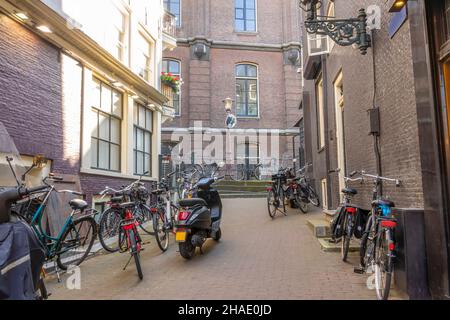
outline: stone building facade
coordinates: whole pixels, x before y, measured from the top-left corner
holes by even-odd
[[[163,60],[178,62],[184,83],[182,87],[178,112],[174,120],[165,124],[163,130],[163,141],[173,147],[178,143],[173,140],[172,133],[178,131],[192,132],[196,122],[200,120],[205,131],[213,129],[225,136],[225,120],[226,116],[223,100],[229,98],[234,100],[232,112],[237,116],[237,127],[231,131],[246,129],[265,129],[271,132],[280,131],[280,154],[292,162],[294,143],[292,137],[298,135],[298,129],[294,128],[301,116],[299,105],[301,94],[301,76],[298,71],[301,66],[300,27],[300,12],[295,0],[282,1],[260,0],[239,1],[171,0],[166,2],[166,8],[179,17],[177,32],[177,47],[174,51],[165,50]],[[235,145],[237,157],[259,157],[258,161],[269,161],[256,151],[250,151]],[[251,74],[245,74],[246,65],[250,66]],[[204,155],[204,162],[209,156]],[[246,75],[249,81],[245,84]]]
[[[310,174],[321,197],[325,210],[332,210],[337,208],[341,200],[340,190],[344,187],[343,177],[356,170],[402,180],[399,188],[392,183],[383,183],[383,195],[394,201],[397,207],[396,214],[400,223],[396,236],[399,245],[396,266],[396,283],[409,294],[411,298],[443,298],[449,296],[448,233],[449,228],[448,191],[448,105],[450,93],[447,63],[448,52],[450,1],[405,1],[406,5],[398,12],[389,12],[395,1],[322,1],[320,15],[335,19],[357,18],[360,8],[366,9],[370,19],[379,9],[380,25],[371,32],[372,43],[366,55],[361,55],[359,50],[330,43],[330,50],[320,55],[308,55],[307,46],[315,44],[304,35],[304,72],[305,84],[302,101],[304,111],[306,160],[313,163]],[[353,202],[366,209],[370,208],[373,185],[368,179],[364,184],[354,183],[349,184],[359,191]],[[372,136],[370,110],[379,114],[379,138]],[[339,168],[341,173],[329,172]]]

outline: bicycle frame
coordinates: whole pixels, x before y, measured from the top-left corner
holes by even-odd
[[[32,220],[30,224],[32,228],[38,237],[41,243],[45,246],[47,258],[50,259],[61,252],[55,252],[60,243],[62,237],[64,233],[67,229],[73,222],[73,215],[77,212],[73,209],[69,216],[65,222],[63,228],[55,238],[49,235],[43,230],[42,223],[43,214],[51,193],[55,190],[54,186],[50,186],[50,188],[45,197],[42,203],[34,214]]]

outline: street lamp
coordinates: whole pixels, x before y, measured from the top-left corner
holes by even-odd
[[[228,113],[229,110],[231,113],[232,109],[233,101],[231,98],[227,98],[224,100],[223,101],[225,108],[225,109]]]
[[[324,35],[328,36],[339,45],[346,46],[357,45],[360,51],[364,56],[367,52],[367,48],[371,47],[371,40],[370,36],[367,32],[367,16],[364,9],[359,9],[359,14],[357,18],[341,19],[318,19],[317,10],[322,7],[322,0],[299,0],[301,9],[308,13],[305,22],[306,31],[311,34]]]

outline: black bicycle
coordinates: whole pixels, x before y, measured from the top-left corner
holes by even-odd
[[[306,175],[307,169],[313,165],[310,163],[297,171],[299,174],[298,183],[300,188],[299,189],[299,194],[298,198],[303,202],[308,204],[309,203],[317,207],[320,207],[320,202],[319,197],[313,186],[311,185],[309,177]]]
[[[287,181],[287,177],[284,169],[280,169],[276,175],[272,175],[272,182],[271,186],[267,188],[268,195],[267,196],[267,203],[269,215],[272,219],[275,218],[276,213],[280,212],[287,216],[286,212],[285,199],[286,199],[284,190],[283,186]]]
[[[374,184],[373,193],[372,209],[367,222],[365,231],[361,240],[360,253],[360,267],[354,269],[356,273],[365,273],[370,271],[375,273],[375,287],[378,300],[387,300],[389,296],[395,256],[395,241],[394,234],[397,223],[392,216],[392,208],[396,206],[391,200],[383,198],[381,190],[383,181],[394,182],[398,188],[401,184],[400,180],[383,177],[376,175],[367,174],[364,170],[359,173],[364,178],[368,178],[372,179]]]

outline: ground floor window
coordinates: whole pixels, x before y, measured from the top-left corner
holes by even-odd
[[[137,103],[134,106],[134,174],[139,175],[144,175],[151,176],[151,158],[153,118],[153,112],[147,108]]]

